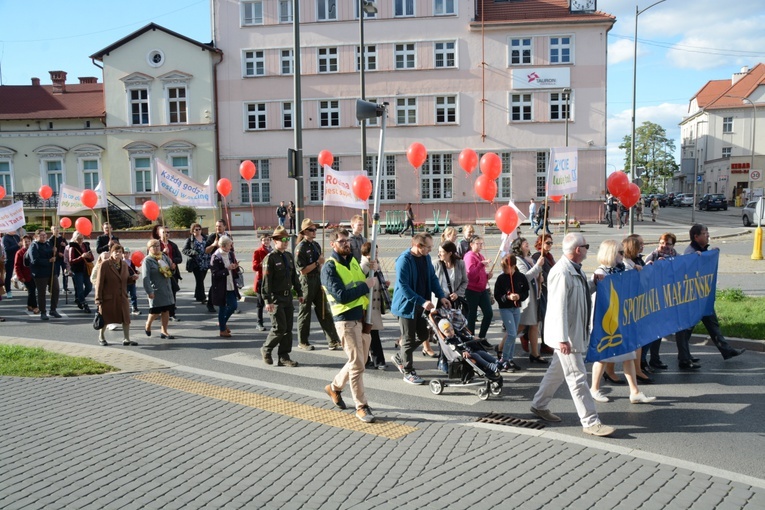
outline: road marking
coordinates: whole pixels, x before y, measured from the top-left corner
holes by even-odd
[[[233,403],[282,415],[323,424],[330,426],[369,434],[393,440],[399,439],[417,430],[415,427],[378,419],[377,423],[367,424],[357,419],[353,413],[330,410],[263,395],[257,393],[196,381],[159,372],[150,372],[137,375],[133,378],[141,381],[193,394]]]

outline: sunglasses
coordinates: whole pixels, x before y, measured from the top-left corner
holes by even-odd
[[[280,238],[275,238],[273,239],[279,241],[283,242],[287,242],[291,239],[288,237],[284,237]]]
[[[305,230],[311,232],[315,232],[318,230],[315,228],[309,228]]]
[[[349,240],[347,239],[339,239],[334,242],[341,245],[348,244],[349,244]]]
[[[586,249],[589,249],[590,247],[590,245],[588,244],[582,244],[584,245],[580,245],[578,246]]]

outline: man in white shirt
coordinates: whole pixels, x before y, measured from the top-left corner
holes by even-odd
[[[534,231],[536,226],[536,219],[537,205],[534,198],[530,198],[529,213],[529,217],[531,225],[530,231]]]

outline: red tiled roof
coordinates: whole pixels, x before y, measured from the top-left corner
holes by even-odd
[[[765,64],[759,63],[747,73],[747,74],[739,79],[735,84],[731,85],[731,80],[716,80],[707,84],[707,86],[712,83],[721,83],[725,85],[720,87],[709,87],[711,93],[716,92],[715,96],[711,97],[703,104],[699,99],[699,106],[703,106],[707,109],[722,108],[733,108],[737,107],[746,108],[751,108],[751,105],[742,101],[743,98],[747,98],[758,86],[765,84]]]
[[[481,23],[482,14],[484,23],[526,23],[560,21],[572,22],[583,21],[616,21],[614,16],[603,12],[597,11],[593,13],[571,13],[569,7],[569,0],[512,0],[500,2],[493,0],[478,0],[475,23]]]
[[[105,111],[103,84],[66,84],[66,92],[54,94],[52,85],[0,86],[0,120],[23,120],[81,118],[97,118],[104,117]]]

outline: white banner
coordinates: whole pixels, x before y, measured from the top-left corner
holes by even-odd
[[[329,206],[339,206],[357,209],[368,209],[368,201],[363,201],[357,198],[353,192],[352,185],[354,178],[360,175],[367,175],[362,171],[345,171],[343,172],[335,171],[329,166],[324,165],[324,170],[325,174],[324,181],[324,205]]]
[[[58,216],[63,216],[91,210],[83,204],[81,200],[81,193],[85,190],[65,184],[61,184],[59,192],[57,212]],[[106,194],[103,188],[103,181],[100,181],[94,190],[98,196],[98,200],[93,209],[101,209],[107,206]]]
[[[215,194],[213,190],[212,179],[210,178],[203,184],[198,183],[159,159],[155,158],[157,170],[156,175],[156,189],[160,194],[169,198],[180,205],[198,208],[215,208]]]
[[[576,193],[578,184],[578,148],[564,147],[562,148],[551,148],[550,157],[547,175],[547,196],[556,196]]]
[[[23,206],[23,201],[19,201],[0,209],[0,232],[15,232],[20,227],[26,224]]]

